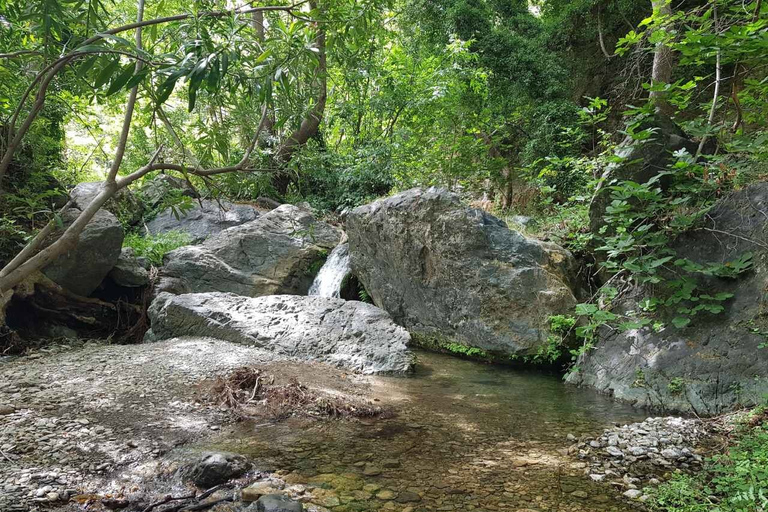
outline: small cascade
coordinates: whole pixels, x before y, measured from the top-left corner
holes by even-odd
[[[308,295],[312,296],[331,297],[340,297],[341,284],[351,271],[351,266],[349,254],[349,247],[347,243],[341,243],[331,253],[323,266],[318,273],[314,281],[309,290]]]

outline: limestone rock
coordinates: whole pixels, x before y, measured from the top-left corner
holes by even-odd
[[[708,226],[716,231],[696,230],[679,237],[674,246],[678,254],[700,264],[730,262],[751,251],[754,268],[734,279],[711,278],[700,282],[711,296],[721,292],[734,294],[733,298],[724,303],[725,312],[714,315],[699,314],[686,329],[677,329],[670,324],[659,333],[649,329],[638,329],[621,332],[602,330],[596,348],[586,354],[578,363],[580,370],[569,375],[568,382],[591,387],[637,405],[675,411],[694,412],[700,415],[713,415],[733,408],[759,404],[768,391],[768,351],[759,347],[767,341],[763,333],[768,332],[768,320],[764,313],[768,307],[768,184],[762,181],[722,199],[708,215]],[[621,310],[634,310],[643,295],[641,291],[616,306]]]
[[[189,235],[192,243],[199,243],[219,233],[225,229],[243,224],[257,218],[259,214],[252,206],[232,203],[225,201],[202,200],[202,207],[197,201],[192,208],[184,213],[175,212],[170,207],[146,224],[149,232],[154,235],[171,231],[182,231]]]
[[[570,279],[574,262],[569,252],[554,244],[534,240],[508,228],[505,223],[483,211],[462,206],[457,196],[444,190],[432,188],[427,190],[415,189],[357,208],[348,214],[346,222],[353,272],[362,282],[376,305],[389,312],[397,322],[413,333],[433,335],[502,355],[531,355],[547,341],[549,315],[571,311],[576,302]]]
[[[141,219],[143,211],[143,205],[128,188],[124,188],[116,192],[112,198],[108,200],[102,208],[116,216],[120,220],[131,225],[137,224]],[[102,190],[103,182],[85,182],[77,185],[70,193],[70,197],[73,199],[75,207],[81,210],[85,209]]]
[[[119,258],[114,268],[110,271],[108,275],[117,285],[127,287],[141,287],[149,284],[149,274],[136,257],[132,248],[126,247],[121,250]]]
[[[73,250],[60,256],[49,265],[43,269],[43,273],[50,279],[69,291],[79,295],[86,296],[90,295],[99,285],[116,264],[120,255],[124,234],[123,228],[115,216],[107,211],[101,209],[94,216],[79,237],[79,242]],[[65,230],[77,217],[80,211],[74,209],[69,209],[62,215]]]
[[[276,294],[306,294],[320,265],[330,250],[337,245],[341,237],[339,230],[325,223],[316,221],[309,212],[291,205],[283,205],[252,221],[226,230],[197,246],[186,246],[175,250],[166,255],[158,291],[177,293],[222,291],[248,296],[258,296]]]
[[[147,339],[156,340],[182,336],[207,336],[233,342],[257,346],[285,356],[306,360],[320,361],[366,373],[394,372],[401,373],[409,370],[413,361],[407,347],[410,337],[405,330],[393,323],[389,315],[372,305],[363,303],[330,298],[282,295],[252,298],[226,293],[200,293],[175,296],[165,293],[156,298],[149,310],[152,328]]]

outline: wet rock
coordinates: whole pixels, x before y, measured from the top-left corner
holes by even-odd
[[[266,481],[264,482],[257,482],[247,487],[242,490],[242,500],[246,502],[253,502],[258,500],[261,496],[273,494],[280,494],[278,489],[275,488],[271,482]]]
[[[341,231],[327,224],[318,221],[308,212],[291,205],[283,205],[256,219],[229,229],[208,239],[202,245],[182,247],[167,254],[160,274],[161,280],[157,290],[175,293],[204,292],[218,291],[235,293],[251,297],[278,294],[306,294],[312,283],[313,277],[329,251],[337,245],[341,238]]]
[[[43,273],[50,279],[71,292],[83,296],[88,296],[98,287],[117,262],[121,251],[124,234],[123,228],[115,216],[107,211],[102,210],[97,212],[80,235],[78,244],[70,251],[62,255],[43,269]],[[62,214],[63,230],[70,226],[80,214],[79,210],[69,209]],[[56,238],[52,238],[49,242],[53,242]]]
[[[353,271],[362,282],[376,305],[391,313],[397,323],[425,337],[436,337],[504,355],[533,355],[547,340],[550,315],[570,311],[576,302],[571,283],[575,263],[570,253],[557,245],[528,238],[516,231],[508,229],[505,223],[483,211],[462,206],[457,196],[441,189],[432,188],[427,190],[415,189],[357,208],[349,213],[346,222]]]
[[[165,293],[157,297],[149,309],[152,328],[147,334],[147,340],[157,340],[182,336],[208,336],[232,342],[256,346],[285,356],[320,361],[366,373],[402,373],[410,370],[413,358],[407,348],[411,337],[404,329],[394,324],[388,314],[372,305],[364,303],[324,297],[281,295],[253,298],[224,293],[185,294],[176,296]]]
[[[260,497],[256,503],[251,505],[247,510],[254,510],[257,512],[302,512],[304,509],[303,504],[288,497],[283,495],[272,494]]]
[[[120,255],[114,268],[110,271],[108,275],[117,285],[127,287],[141,287],[149,284],[149,274],[136,257],[132,248],[128,247],[124,247],[121,251]]]
[[[200,488],[207,489],[226,482],[230,479],[241,475],[247,471],[251,466],[249,462],[242,456],[235,454],[223,452],[215,452],[203,454],[199,461],[188,466],[182,470],[183,476],[191,481]]]
[[[399,493],[395,499],[396,502],[401,503],[408,503],[417,502],[421,501],[421,497],[418,493],[411,491],[404,491]]]
[[[223,230],[255,220],[260,214],[250,205],[237,204],[224,201],[202,200],[201,204],[196,202],[192,208],[182,213],[176,212],[170,207],[146,224],[149,232],[154,235],[171,231],[180,231],[188,234],[192,243],[199,243],[218,234]]]

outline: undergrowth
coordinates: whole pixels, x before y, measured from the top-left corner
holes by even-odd
[[[158,266],[162,264],[164,255],[177,248],[187,245],[191,242],[191,238],[187,233],[179,231],[170,231],[154,235],[150,235],[142,236],[136,233],[129,234],[124,238],[123,246],[132,248],[137,256],[144,257],[148,259],[152,265]]]
[[[768,509],[768,426],[766,413],[764,407],[754,411],[747,422],[739,428],[735,434],[735,440],[725,452],[708,459],[702,471],[692,475],[684,474],[677,474],[657,488],[649,491],[650,497],[647,504],[651,511],[678,512],[762,512]]]

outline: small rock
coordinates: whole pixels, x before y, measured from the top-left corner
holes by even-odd
[[[384,489],[377,493],[376,496],[378,499],[385,500],[391,500],[395,498],[396,497],[396,493],[392,490]]]
[[[640,498],[641,495],[642,497],[642,491],[635,489],[629,489],[623,493],[624,496],[630,499],[636,499]]]
[[[242,501],[249,502],[257,501],[261,496],[273,494],[280,494],[278,489],[276,489],[269,483],[271,482],[257,482],[247,487],[242,490]]]
[[[210,488],[220,484],[224,483],[230,479],[241,475],[250,469],[250,465],[243,456],[230,453],[216,452],[204,454],[199,462],[185,468],[184,472],[188,478],[200,488]]]
[[[366,476],[377,476],[381,474],[382,470],[379,468],[373,465],[369,464],[367,464],[363,470],[363,474]]]
[[[418,493],[410,491],[405,491],[400,493],[395,500],[400,503],[406,503],[417,502],[421,501],[421,497]]]
[[[302,502],[295,501],[285,495],[272,494],[260,497],[256,503],[256,508],[254,509],[258,512],[303,512],[304,508]],[[253,504],[248,509],[253,511]]]

